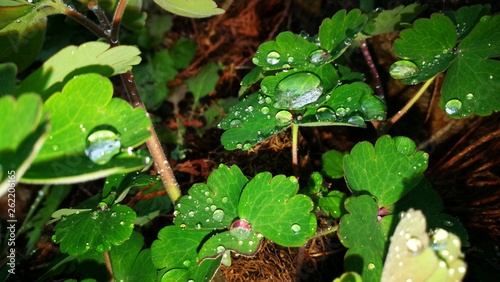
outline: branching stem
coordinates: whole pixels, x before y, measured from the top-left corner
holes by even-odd
[[[383,125],[379,132],[380,132],[381,135],[387,133],[391,126],[397,122],[401,117],[409,111],[409,110],[423,94],[434,80],[436,77],[436,75],[425,82],[423,86],[420,89],[410,101],[399,111]]]

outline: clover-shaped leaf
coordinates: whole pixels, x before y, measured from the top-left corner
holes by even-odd
[[[323,20],[319,30],[319,39],[321,48],[327,51],[331,57],[331,60],[338,58],[351,44],[354,39],[363,28],[367,20],[367,16],[361,13],[361,11],[357,9],[353,9],[348,14],[345,9],[338,12],[330,19],[328,18]]]
[[[267,138],[276,134],[290,126],[292,122],[292,115],[289,111],[283,110],[273,107],[271,98],[259,93],[254,93],[245,98],[230,109],[228,115],[219,124],[220,128],[226,130],[221,137],[221,142],[226,150],[230,150],[239,149],[248,150],[258,143],[262,142]]]
[[[189,191],[189,195],[181,198],[175,206],[175,224],[187,229],[204,229],[225,228],[230,226],[233,221],[238,215],[238,199],[245,184],[248,180],[237,166],[228,167],[222,164],[218,169],[213,171],[207,179],[207,184],[195,184]]]
[[[7,96],[0,98],[0,129],[1,138],[0,139],[0,197],[4,195],[8,190],[9,182],[13,183],[17,182],[21,178],[37,155],[47,137],[50,128],[47,117],[43,114],[41,97],[35,94],[25,94],[20,96],[17,100],[11,96]]]
[[[162,8],[175,14],[187,17],[194,18],[203,18],[221,14],[225,12],[223,9],[218,8],[216,2],[212,0],[181,0],[183,1],[175,0],[155,0],[154,2],[158,4]]]
[[[258,249],[260,245],[262,234],[258,234],[254,232],[249,232],[247,233],[241,230],[231,229],[237,231],[227,232],[223,232],[216,235],[212,237],[204,243],[199,253],[199,258],[215,257],[220,255],[224,256],[226,251],[230,250],[235,251],[241,254],[250,255],[254,254]]]
[[[131,236],[134,226],[133,222],[136,216],[135,212],[131,208],[121,205],[115,205],[110,208],[99,208],[91,212],[82,212],[73,214],[62,218],[55,228],[55,234],[52,238],[54,242],[60,244],[61,251],[70,255],[75,255],[82,254],[94,248],[97,252],[105,252],[110,250],[113,245],[117,246],[123,243]]]
[[[401,29],[402,26],[409,23],[423,11],[426,7],[421,5],[417,3],[413,3],[406,6],[402,5],[389,10],[385,10],[379,13],[374,17],[373,22],[368,23],[365,27],[364,32],[366,32],[371,36],[395,31]],[[367,31],[368,26],[370,30]]]
[[[250,224],[252,229],[267,238],[279,244],[287,246],[301,246],[316,232],[316,218],[314,214],[310,213],[314,206],[310,198],[304,195],[295,195],[299,188],[297,180],[293,177],[288,178],[283,175],[279,175],[272,178],[270,173],[264,172],[256,175],[246,186],[242,193],[238,209],[240,218],[247,220]]]
[[[149,164],[149,156],[139,152],[133,153],[130,149],[143,143],[150,135],[148,128],[151,122],[143,109],[134,109],[124,100],[117,98],[112,98],[113,86],[108,79],[97,74],[84,74],[76,77],[66,84],[62,92],[53,95],[45,102],[44,111],[50,115],[52,129],[47,140],[22,180],[30,183],[67,182],[74,182],[104,177],[110,174],[128,172],[140,169]],[[128,148],[127,152],[121,152],[123,148]]]
[[[500,90],[500,63],[497,59],[500,55],[500,34],[498,27],[500,24],[500,15],[494,16],[483,16],[479,22],[470,33],[458,46],[459,55],[453,64],[449,69],[442,87],[442,96],[440,104],[447,114],[454,118],[467,117],[474,113],[482,116],[491,114],[491,112],[500,110],[500,101],[498,94]]]
[[[220,259],[212,260],[206,260],[200,263],[197,258],[198,254],[197,250],[202,241],[213,231],[209,230],[183,230],[178,226],[167,226],[158,233],[158,239],[154,241],[151,247],[151,253],[153,264],[158,268],[164,268],[164,273],[161,274],[162,281],[186,281],[190,279],[197,281],[204,281],[205,278],[209,280],[218,268],[220,263]]]
[[[141,234],[137,232],[133,232],[129,239],[119,246],[115,247],[109,252],[111,263],[112,263],[114,279],[118,281],[155,281],[157,270],[153,264],[151,258],[151,250],[147,249],[141,250],[144,244],[144,239]]]
[[[116,47],[110,48],[109,44],[101,42],[88,42],[78,46],[68,46],[57,53],[49,59],[37,70],[24,79],[17,87],[16,92],[18,94],[32,91],[41,94],[44,100],[57,91],[60,91],[65,84],[75,76],[91,72],[100,74],[107,77],[123,73],[131,69],[133,65],[137,65],[142,60],[139,56],[140,52],[137,47],[121,45]]]
[[[338,235],[343,245],[349,248],[345,256],[344,263],[346,271],[352,271],[358,273],[363,277],[363,281],[379,281],[382,272],[383,260],[386,247],[386,237],[383,230],[382,225],[377,219],[378,211],[378,207],[373,198],[367,195],[356,197],[346,199],[345,208],[350,213],[345,215],[341,218],[338,230]]]
[[[438,73],[446,70],[457,56],[453,49],[457,41],[457,36],[455,33],[455,27],[452,21],[446,16],[439,14],[433,14],[430,19],[419,19],[414,22],[412,28],[403,30],[400,34],[400,38],[396,39],[394,43],[394,51],[399,57],[410,60],[415,64],[418,70],[415,74],[403,80],[404,83],[413,84],[429,79]]]
[[[67,6],[63,1],[55,1],[45,0],[33,2],[27,1],[7,0],[3,0],[0,6],[0,61],[5,62],[5,61],[14,62],[17,66],[19,70],[23,70],[33,62],[41,49],[44,41],[48,15],[63,13]]]
[[[452,20],[455,25],[458,40],[461,40],[468,35],[475,26],[479,21],[481,17],[487,15],[490,11],[490,5],[474,5],[462,7],[455,11],[445,11],[444,14]]]
[[[368,194],[374,196],[379,206],[382,207],[392,204],[409,192],[420,181],[427,166],[428,155],[422,151],[416,152],[416,145],[411,139],[404,137],[398,137],[382,136],[377,141],[375,146],[367,142],[358,143],[344,158],[345,177],[350,189],[354,195]]]
[[[328,63],[331,56],[318,48],[315,44],[310,42],[298,35],[288,32],[282,32],[277,36],[275,41],[266,42],[260,45],[252,60],[253,63],[267,71],[269,70],[286,69],[300,67],[313,66],[318,63]],[[323,53],[326,57],[320,59],[318,56]]]

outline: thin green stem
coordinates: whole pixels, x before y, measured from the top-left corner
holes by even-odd
[[[292,126],[292,162],[295,176],[298,177],[298,131],[299,127],[298,124],[293,123]]]
[[[327,230],[321,231],[317,233],[313,236],[313,238],[317,238],[323,236],[325,236],[332,233],[337,232],[338,228],[338,225],[334,226]]]
[[[425,82],[424,84],[412,99],[409,100],[407,104],[383,125],[379,132],[380,132],[381,135],[387,133],[387,132],[390,128],[394,124],[405,114],[409,111],[409,110],[416,102],[425,92],[430,85],[434,80],[436,77],[436,75]]]

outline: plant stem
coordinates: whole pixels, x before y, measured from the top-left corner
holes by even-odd
[[[375,91],[378,96],[385,102],[385,97],[383,87],[381,81],[380,76],[375,65],[368,47],[365,39],[361,40],[360,40],[362,52],[369,67],[370,72],[374,80],[375,86]]]
[[[391,118],[385,123],[379,131],[381,135],[385,134],[389,130],[391,126],[397,122],[402,116],[408,112],[408,111],[416,102],[423,94],[434,80],[436,77],[436,75],[425,82],[423,86],[420,89],[410,101],[399,111]]]
[[[105,264],[108,271],[108,273],[110,276],[110,282],[114,282],[115,281],[114,279],[113,270],[111,262],[109,255],[109,251],[108,253],[107,251],[103,253],[105,261]]]
[[[118,40],[118,34],[121,21],[128,0],[119,0],[115,11],[112,26],[104,12],[95,2],[89,3],[89,7],[96,15],[101,25],[99,26],[72,8],[68,8],[64,13],[71,17],[90,30],[99,37],[105,37],[112,47],[119,45]],[[149,150],[154,160],[155,166],[160,176],[172,203],[175,203],[181,196],[181,192],[172,170],[164,152],[155,130],[152,125],[147,129],[151,132],[151,136],[146,142]],[[120,76],[125,87],[131,104],[135,108],[141,108],[147,111],[138,92],[132,72],[128,71]]]
[[[292,162],[294,171],[294,175],[298,178],[298,128],[299,128],[298,124],[293,123],[292,126]]]

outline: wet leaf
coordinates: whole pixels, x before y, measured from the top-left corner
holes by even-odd
[[[149,165],[149,155],[141,153],[133,153],[130,149],[143,143],[150,135],[148,128],[151,122],[143,109],[134,109],[125,101],[119,98],[112,98],[113,86],[108,79],[97,74],[87,74],[76,77],[66,84],[62,92],[54,94],[45,102],[44,112],[50,115],[52,127],[50,134],[29,170],[21,181],[31,183],[46,183],[61,182],[70,183],[104,177],[114,173],[134,171]],[[96,147],[89,137],[98,131],[111,132],[116,135],[118,139],[104,140],[101,147]],[[92,154],[107,154],[108,146],[112,145],[113,153],[117,142],[124,151],[129,148],[129,152],[124,152],[113,155],[106,163],[102,163],[100,159],[93,159]]]
[[[175,14],[187,17],[194,18],[203,18],[221,14],[225,12],[223,9],[217,8],[216,2],[211,0],[155,0],[154,2],[158,4],[162,8]]]
[[[0,64],[0,97],[4,96],[8,94],[13,94],[16,81],[17,68],[15,64],[11,63],[7,63],[3,64]]]
[[[118,74],[124,73],[140,62],[141,58],[139,56],[140,52],[137,47],[121,45],[110,49],[110,45],[102,42],[88,42],[78,46],[69,46],[60,51],[49,59],[36,71],[31,74],[20,83],[15,91],[17,95],[22,93],[31,91],[41,94],[45,101],[53,93],[61,90],[64,85],[75,76],[87,73],[98,73],[104,76],[112,76]]]
[[[367,33],[371,36],[391,32],[401,29],[404,25],[409,23],[415,19],[420,13],[424,11],[426,7],[421,5],[417,3],[413,3],[406,6],[402,5],[389,10],[385,10],[379,13],[374,17],[373,22],[368,23],[364,31],[366,32],[368,26],[370,26],[371,31]]]
[[[356,195],[368,194],[375,197],[378,206],[383,207],[392,204],[405,195],[419,183],[427,166],[428,155],[421,151],[416,152],[416,145],[411,139],[404,137],[396,137],[392,138],[386,135],[379,138],[374,146],[368,142],[361,142],[354,146],[350,153],[344,156],[344,161],[345,177],[350,190]]]
[[[54,229],[56,233],[52,238],[55,243],[60,244],[61,251],[70,255],[75,255],[82,254],[92,249],[102,253],[110,250],[114,246],[120,245],[130,238],[134,227],[133,222],[136,216],[135,212],[131,208],[121,205],[115,205],[108,209],[99,209],[89,212],[83,212],[65,217],[61,218],[61,220]]]
[[[329,177],[334,179],[341,178],[342,178],[344,173],[343,162],[343,155],[341,152],[334,150],[330,150],[323,154],[322,157],[323,173],[327,175]]]
[[[287,178],[283,175],[278,175],[273,178],[269,172],[263,172],[255,176],[245,187],[241,196],[238,208],[239,217],[248,221],[254,231],[258,232],[278,244],[286,246],[302,246],[309,238],[313,236],[316,230],[316,217],[311,212],[314,206],[310,198],[300,194],[296,195],[299,187],[298,182],[294,177]]]

